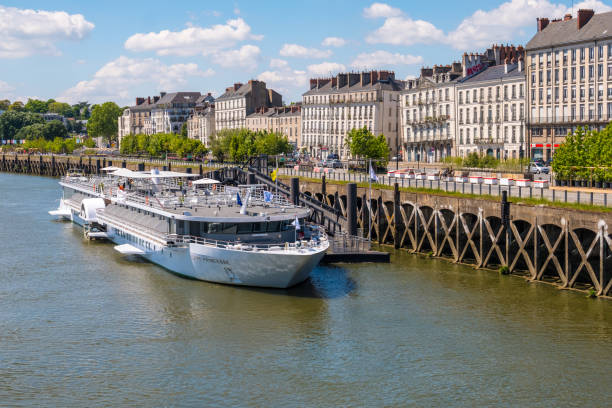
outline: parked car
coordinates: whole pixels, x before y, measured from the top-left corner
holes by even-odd
[[[343,168],[343,166],[341,161],[337,159],[335,159],[330,161],[328,167],[334,168]]]
[[[538,163],[534,162],[532,162],[529,167],[529,171],[530,173],[539,174],[548,174],[550,170],[549,169],[549,168]]]

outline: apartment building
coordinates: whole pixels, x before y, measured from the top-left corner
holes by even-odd
[[[293,105],[281,107],[267,108],[266,107],[258,108],[256,112],[246,117],[246,128],[255,131],[264,131],[281,133],[287,137],[290,143],[294,145],[296,149],[301,145],[301,104],[298,103]]]
[[[525,92],[524,51],[522,47],[494,46],[493,48],[496,59],[482,66],[479,71],[458,81],[456,85],[457,101],[457,124],[456,155],[464,157],[471,153],[486,154],[503,160],[520,158],[526,154],[525,101]],[[480,56],[463,54],[467,67],[481,64]]]
[[[210,137],[215,133],[215,117],[214,113],[215,105],[215,100],[211,93],[206,94],[208,95],[201,95],[196,101],[193,113],[187,121],[187,128],[188,138],[199,140],[206,146],[209,147]]]
[[[463,76],[461,63],[453,63],[452,65],[438,66],[431,68],[422,68],[419,78],[406,81],[405,90],[401,92],[400,100],[401,110],[401,119],[403,134],[402,149],[401,153],[404,159],[410,161],[418,161],[435,162],[453,154],[455,129],[455,83]]]
[[[182,92],[166,93],[162,92],[159,99],[151,109],[150,124],[152,133],[179,133],[182,127],[194,110],[196,102],[201,95],[200,92]]]
[[[398,151],[399,137],[398,98],[405,85],[404,81],[396,80],[393,71],[368,71],[359,73],[339,73],[336,77],[311,79],[309,90],[303,94],[302,105],[302,145],[312,156],[324,158],[332,152],[345,159],[351,154],[345,142],[347,133],[352,129],[366,127],[376,135],[384,134],[393,155]]]
[[[595,14],[593,10],[580,9],[574,18],[570,13],[559,19],[537,18],[537,32],[527,44],[526,53],[528,120],[529,153],[531,157],[549,159],[554,155],[554,151],[570,132],[574,131],[578,126],[587,126],[591,128],[602,128],[612,119],[612,12]]]
[[[160,96],[154,96],[153,98],[149,97],[146,98],[142,97],[137,97],[135,101],[135,105],[125,109],[122,114],[118,119],[118,139],[120,144],[122,138],[130,134],[145,134],[148,132],[145,128],[145,121],[149,120],[150,122],[151,109],[160,98]]]
[[[271,89],[267,89],[265,82],[254,80],[249,80],[247,84],[237,83],[230,87],[226,88],[226,92],[216,99],[215,108],[215,122],[216,130],[229,129],[236,129],[246,127],[246,117],[255,112],[257,108],[264,107],[278,107],[282,106],[282,95]]]

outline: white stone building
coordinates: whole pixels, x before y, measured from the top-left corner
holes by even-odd
[[[177,92],[173,93],[161,93],[161,97],[151,109],[151,131],[153,134],[158,133],[180,133],[183,125],[192,113],[195,107],[197,99],[201,96],[200,92]]]
[[[612,117],[612,12],[596,14],[591,10],[580,9],[575,18],[570,14],[565,15],[563,19],[550,20],[546,17],[537,19],[537,32],[526,46],[526,55],[529,144],[530,157],[549,159],[554,155],[554,150],[564,141],[566,136],[579,126],[587,126],[591,128],[600,128],[608,124]]]
[[[246,127],[246,117],[262,107],[269,107],[282,106],[282,96],[278,93],[271,89],[267,89],[265,82],[254,80],[250,80],[247,84],[237,83],[232,87],[226,88],[226,92],[215,100],[215,126],[217,131],[224,129],[237,129]]]
[[[462,70],[460,62],[445,66],[437,66],[421,69],[421,74],[419,78],[406,81],[406,88],[401,94],[400,101],[403,136],[402,153],[404,160],[413,161],[437,162],[448,156],[453,155],[455,132],[455,86],[458,79],[462,77]]]
[[[215,133],[215,122],[214,99],[210,92],[206,95],[202,95],[196,102],[196,105],[193,113],[187,121],[188,138],[200,140],[205,146],[209,147],[210,137]]]
[[[475,152],[481,155],[487,154],[503,160],[508,159],[516,159],[526,154],[525,101],[525,76],[523,65],[522,47],[510,51],[506,61],[502,64],[485,67],[482,71],[457,83],[456,87],[457,97],[457,127],[456,150],[458,156],[463,157]]]
[[[302,95],[302,140],[300,148],[305,149],[313,156],[323,158],[332,153],[336,153],[342,158],[348,158],[350,153],[345,141],[347,133],[352,129],[366,127],[376,135],[384,134],[393,155],[397,152],[399,128],[398,101],[399,95],[404,86],[404,81],[396,80],[393,72],[385,71],[370,71],[358,73],[340,73],[334,78],[310,79],[310,89]]]

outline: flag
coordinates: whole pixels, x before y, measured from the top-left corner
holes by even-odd
[[[296,215],[295,221],[291,224],[295,226],[296,231],[301,229],[300,226],[299,220],[297,216]]]
[[[271,177],[272,181],[276,181],[278,168],[276,168],[273,172],[272,170]]]
[[[264,191],[264,201],[269,203],[270,202],[272,201],[273,195],[270,191]]]
[[[237,191],[237,196],[236,201],[237,199],[237,205],[242,206],[242,201],[241,201],[239,193]]]
[[[378,181],[378,178],[372,166],[372,164],[370,161],[370,166],[369,170],[370,174],[370,180],[376,182]]]

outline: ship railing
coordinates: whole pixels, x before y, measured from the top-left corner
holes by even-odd
[[[178,244],[196,244],[218,248],[252,252],[281,251],[297,251],[307,249],[318,249],[322,248],[327,240],[327,236],[323,235],[316,239],[306,240],[299,240],[293,243],[286,242],[282,243],[261,244],[257,243],[246,243],[238,241],[229,241],[209,239],[201,237],[189,235],[181,235],[171,234],[166,236],[167,245]]]
[[[366,238],[358,236],[349,235],[345,232],[339,232],[334,235],[330,240],[330,251],[337,253],[365,253],[370,251],[371,247],[371,241]]]

